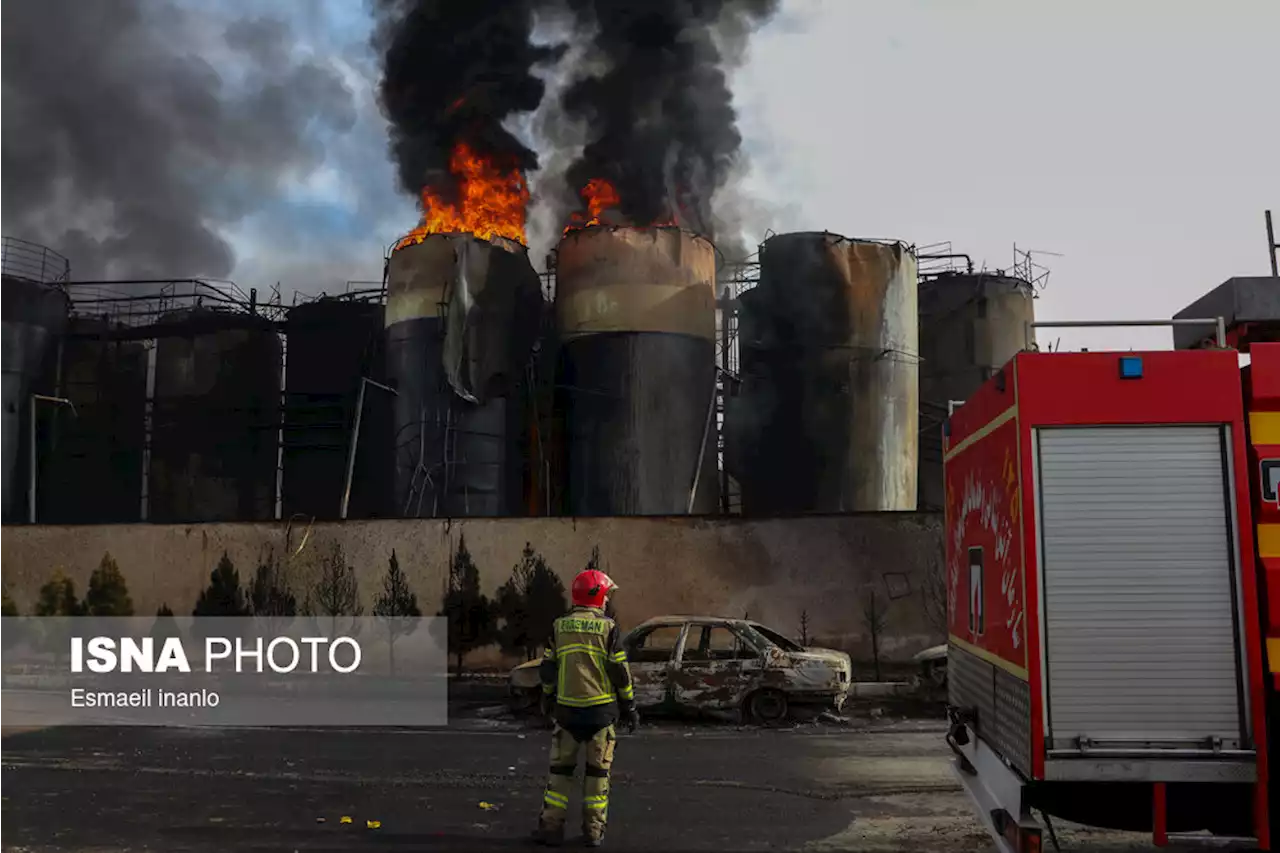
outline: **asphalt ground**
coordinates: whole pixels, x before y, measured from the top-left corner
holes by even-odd
[[[448,729],[370,730],[55,728],[9,734],[3,739],[2,847],[15,851],[232,851],[499,850],[532,849],[526,840],[537,816],[547,763],[548,732],[493,708],[464,708]],[[625,851],[785,850],[967,853],[994,849],[951,776],[939,720],[902,719],[873,709],[842,724],[806,723],[779,730],[661,720],[619,740],[605,849]],[[1132,851],[1153,849],[1140,837],[1059,825],[1063,851]]]

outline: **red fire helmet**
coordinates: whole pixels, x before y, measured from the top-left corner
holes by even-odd
[[[608,575],[598,570],[585,570],[577,575],[572,584],[571,593],[572,601],[575,606],[591,607],[599,609],[605,606],[607,596],[619,587]]]

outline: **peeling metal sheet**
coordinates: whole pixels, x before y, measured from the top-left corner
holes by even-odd
[[[491,241],[473,239],[458,240],[455,245],[456,257],[453,280],[446,296],[448,305],[443,353],[443,365],[450,385],[458,396],[471,403],[482,404],[492,397],[503,396],[524,368],[537,335],[539,318],[543,303],[539,279],[528,261],[525,247],[497,238]]]

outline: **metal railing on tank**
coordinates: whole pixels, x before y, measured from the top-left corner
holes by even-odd
[[[0,237],[0,270],[5,278],[15,278],[43,284],[62,284],[69,280],[70,266],[68,259],[52,249],[36,243],[12,237]]]
[[[202,307],[237,313],[259,314],[270,305],[266,303],[258,304],[255,289],[246,294],[232,281],[194,279],[153,279],[137,280],[68,281],[65,286],[71,301],[71,316],[100,318],[121,326],[136,327],[151,326],[173,312]]]
[[[324,300],[334,300],[346,302],[367,302],[380,304],[385,303],[386,297],[385,282],[380,281],[350,280],[345,283],[345,288],[341,292],[333,293],[322,291],[315,293],[294,292],[291,305],[296,306]]]

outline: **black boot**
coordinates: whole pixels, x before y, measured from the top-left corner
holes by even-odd
[[[583,845],[589,848],[598,848],[602,846],[604,835],[604,830],[594,831],[584,826],[583,831]]]
[[[561,846],[564,841],[564,826],[550,827],[540,821],[538,828],[533,833],[531,839],[533,843],[545,846]]]

